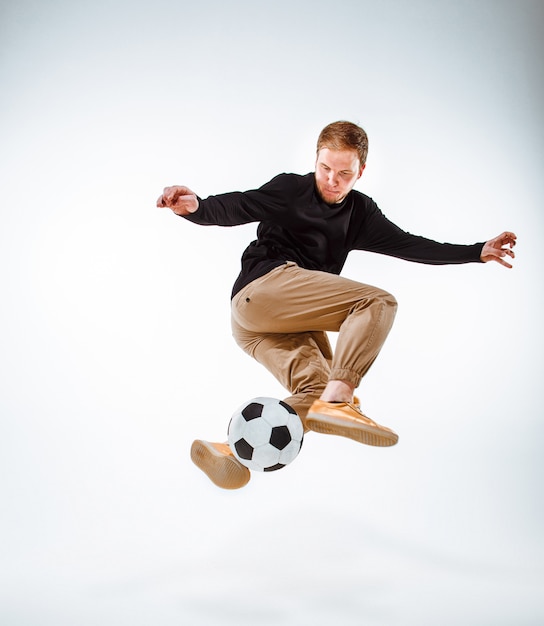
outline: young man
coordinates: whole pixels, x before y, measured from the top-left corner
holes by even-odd
[[[429,264],[449,264],[495,261],[509,268],[508,257],[514,258],[515,234],[506,232],[484,243],[461,245],[441,243],[405,232],[388,220],[369,197],[352,189],[364,171],[368,149],[367,135],[363,129],[350,122],[341,121],[327,125],[318,138],[315,172],[305,175],[281,174],[256,190],[223,194],[202,199],[185,186],[166,187],[156,206],[170,208],[173,212],[197,224],[232,226],[258,221],[257,240],[250,244],[242,256],[242,268],[232,290],[232,334],[240,347],[270,370],[291,394],[285,401],[296,410],[307,430],[346,437],[373,446],[392,446],[399,438],[392,430],[378,424],[363,414],[354,392],[377,356],[392,325],[396,309],[396,298],[381,289],[339,277],[350,250],[365,250]],[[238,462],[227,444],[197,440],[192,445],[191,458],[217,486],[229,489],[241,488],[250,480],[250,471]],[[338,332],[336,348],[333,354],[327,335],[328,330]]]

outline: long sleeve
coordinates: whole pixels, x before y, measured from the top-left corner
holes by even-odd
[[[367,197],[367,209],[363,220],[360,226],[357,239],[354,244],[354,249],[363,250],[392,256],[410,261],[437,265],[479,262],[484,242],[467,245],[444,243],[406,232],[385,217],[372,200]]]
[[[371,198],[353,189],[342,202],[334,205],[326,204],[316,190],[314,173],[304,175],[280,174],[258,189],[242,192],[232,192],[200,199],[198,210],[184,219],[202,225],[235,226],[258,221],[257,239],[249,244],[242,256],[242,268],[233,290],[233,294],[253,280],[285,262],[292,261],[306,269],[340,274],[350,250],[364,250],[415,262],[438,265],[479,262],[483,243],[469,245],[442,243],[406,232],[386,218]]]
[[[300,187],[300,177],[295,175],[280,174],[258,189],[242,192],[233,192],[210,196],[205,199],[199,198],[199,207],[196,212],[186,217],[189,221],[202,225],[235,226],[253,222],[270,221],[281,223],[288,218],[288,210]]]

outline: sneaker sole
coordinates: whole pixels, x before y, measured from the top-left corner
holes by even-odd
[[[389,447],[395,445],[398,441],[398,435],[383,430],[377,427],[360,422],[355,425],[354,422],[343,422],[339,417],[332,417],[322,414],[315,414],[309,413],[305,421],[308,428],[313,431],[322,434],[336,435],[352,439],[360,443],[377,447]]]
[[[224,489],[238,489],[246,485],[250,479],[250,473],[248,469],[243,466],[233,457],[226,456],[204,442],[198,440],[193,442],[191,449],[191,459],[208,477],[214,484]]]

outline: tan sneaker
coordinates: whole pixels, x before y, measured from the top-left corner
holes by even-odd
[[[237,489],[246,485],[250,479],[250,471],[236,459],[227,443],[213,443],[201,440],[195,440],[191,447],[191,459],[216,485],[224,489]]]
[[[311,406],[306,418],[305,423],[308,429],[319,433],[343,436],[368,445],[384,447],[395,445],[398,440],[398,435],[391,430],[378,424],[363,414],[358,403],[333,403],[316,400]]]

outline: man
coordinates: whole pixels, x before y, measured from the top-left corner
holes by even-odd
[[[364,250],[429,264],[447,264],[494,261],[511,268],[508,257],[514,258],[515,235],[508,231],[484,243],[461,245],[441,243],[405,232],[388,220],[369,197],[352,189],[364,171],[368,149],[368,139],[364,130],[351,122],[339,121],[328,125],[318,137],[315,172],[306,175],[282,174],[256,190],[223,194],[202,199],[185,186],[166,187],[156,206],[170,208],[173,212],[197,224],[230,226],[259,221],[257,240],[251,243],[242,255],[242,268],[232,290],[232,334],[240,347],[270,370],[292,395],[284,400],[296,410],[307,430],[346,437],[368,445],[391,446],[399,439],[395,433],[364,415],[354,392],[377,356],[392,325],[396,309],[396,298],[381,289],[339,277],[349,251]],[[227,444],[197,440],[192,445],[191,456],[196,465],[218,486],[228,489],[242,488],[250,479],[250,471],[237,461]],[[327,335],[328,330],[338,332],[336,348],[333,354]]]

